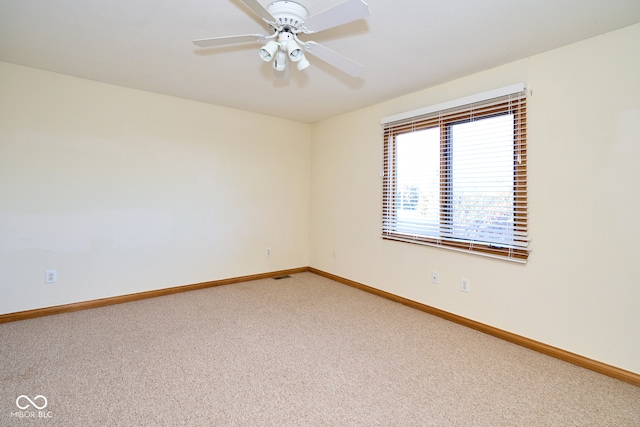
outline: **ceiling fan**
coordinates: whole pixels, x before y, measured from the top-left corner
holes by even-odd
[[[273,61],[273,67],[276,73],[288,73],[288,61],[295,62],[298,70],[303,70],[310,65],[304,54],[306,52],[354,77],[360,76],[365,71],[363,66],[318,43],[311,41],[303,42],[297,36],[302,33],[311,34],[368,17],[370,14],[367,3],[362,0],[349,0],[310,17],[306,8],[297,2],[291,1],[277,0],[265,7],[256,0],[240,0],[265,22],[274,33],[268,36],[260,34],[249,34],[192,40],[194,44],[200,47],[212,47],[251,42],[266,42],[259,51],[260,58],[267,62]]]

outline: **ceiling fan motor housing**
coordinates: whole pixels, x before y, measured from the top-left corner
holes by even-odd
[[[299,31],[299,27],[309,15],[307,9],[298,3],[291,1],[275,1],[267,6],[268,12],[278,21],[275,23],[284,28],[288,28],[297,32]]]

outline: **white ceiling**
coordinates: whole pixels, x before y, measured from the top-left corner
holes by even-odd
[[[192,39],[255,33],[270,34],[261,20],[240,0],[0,0],[0,60],[88,79],[311,123],[607,32],[640,22],[640,0],[368,0],[371,17],[318,33],[299,37],[305,41],[316,41],[364,65],[367,69],[361,78],[353,78],[309,55],[311,66],[303,71],[292,69],[288,80],[274,80],[271,65],[258,58],[259,43],[204,49],[192,45]],[[313,15],[344,0],[298,0]],[[271,0],[259,0],[265,7]]]

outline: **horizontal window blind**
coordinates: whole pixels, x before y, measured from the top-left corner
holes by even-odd
[[[508,87],[520,92],[503,94],[492,92],[494,97],[487,99],[475,98],[473,103],[455,106],[414,116],[395,116],[396,120],[384,123],[383,134],[384,140],[383,213],[382,237],[386,239],[436,246],[522,262],[527,260],[529,249],[529,241],[527,221],[527,202],[526,97],[524,85]]]

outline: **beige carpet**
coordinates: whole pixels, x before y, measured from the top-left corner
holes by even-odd
[[[302,273],[283,280],[259,280],[118,305],[0,325],[0,425],[94,426],[137,425],[164,426],[378,426],[640,426],[640,388],[563,362],[310,273]]]

